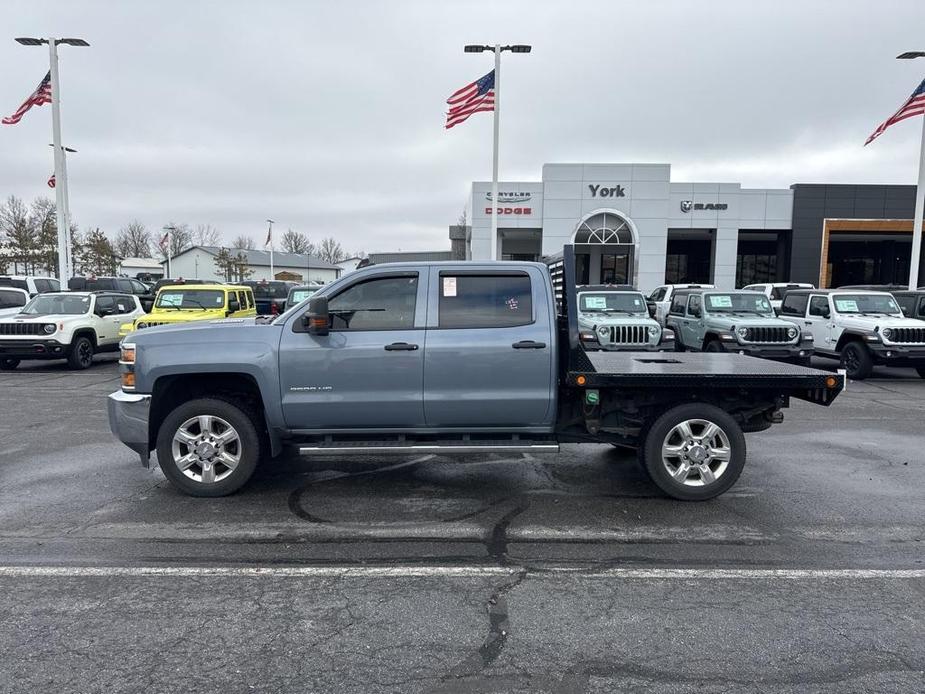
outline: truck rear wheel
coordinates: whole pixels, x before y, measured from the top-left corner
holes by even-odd
[[[8,371],[9,370],[15,370],[20,363],[20,359],[10,358],[2,358],[0,361],[0,370]]]
[[[255,424],[255,413],[229,401],[217,398],[200,398],[180,405],[167,415],[158,432],[156,449],[159,466],[171,483],[186,494],[199,497],[216,497],[228,495],[240,489],[253,474],[261,454],[261,440]]]
[[[741,428],[731,416],[720,408],[707,404],[691,403],[672,408],[657,418],[647,432],[642,446],[642,463],[653,481],[667,496],[684,501],[701,501],[713,498],[728,490],[737,480],[743,469],[746,457],[746,442]]]
[[[873,369],[873,361],[869,351],[865,345],[857,340],[848,342],[842,347],[840,359],[841,367],[845,369],[848,377],[855,380],[863,380],[870,376]]]

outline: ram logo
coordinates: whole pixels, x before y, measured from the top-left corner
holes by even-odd
[[[687,200],[682,200],[680,203],[680,208],[682,212],[687,213],[691,211],[693,207],[693,201]]]

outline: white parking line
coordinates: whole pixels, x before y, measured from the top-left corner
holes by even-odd
[[[197,577],[202,576],[283,578],[292,577],[352,577],[375,578],[428,577],[483,577],[506,576],[526,570],[525,567],[475,566],[395,566],[391,567],[357,566],[240,567],[154,566],[125,567],[108,566],[0,566],[0,577],[25,578],[48,577]],[[548,568],[536,572],[541,575],[578,575],[588,578],[675,580],[709,579],[720,580],[847,580],[870,579],[925,579],[925,569],[773,569],[615,568],[598,571],[574,568]]]

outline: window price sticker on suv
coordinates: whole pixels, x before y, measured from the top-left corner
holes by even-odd
[[[443,277],[443,297],[453,297],[457,296],[457,281],[456,277]]]

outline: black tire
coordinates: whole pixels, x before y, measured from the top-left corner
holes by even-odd
[[[854,380],[863,380],[871,375],[873,368],[873,361],[869,351],[865,345],[858,341],[854,340],[846,343],[842,348],[840,354],[840,366],[845,369],[848,377]]]
[[[641,447],[642,463],[653,482],[669,497],[685,501],[704,501],[722,494],[735,484],[741,473],[746,459],[746,445],[744,433],[732,416],[716,406],[700,403],[689,403],[672,408],[657,418],[648,429]],[[690,485],[675,479],[667,467],[676,460],[675,469],[680,471],[683,460],[669,456],[668,464],[663,459],[662,448],[668,441],[676,441],[675,427],[691,420],[702,420],[716,425],[729,443],[729,459],[725,466],[719,461],[708,458],[700,465],[688,465],[692,472],[687,475]],[[691,427],[695,444],[701,444],[699,435],[707,433],[705,425],[695,424]],[[706,484],[700,470],[704,466],[709,467],[711,475],[718,471],[718,477]],[[719,433],[709,440],[702,441],[710,446],[718,441],[722,444]]]
[[[67,363],[70,368],[76,370],[83,370],[88,368],[92,365],[94,350],[93,342],[87,336],[78,336],[73,340],[67,356]]]
[[[242,404],[216,397],[193,400],[182,404],[169,413],[160,426],[157,437],[156,450],[159,466],[171,484],[187,495],[199,497],[217,497],[229,495],[241,488],[250,478],[254,472],[262,454],[261,437],[257,428],[257,414]],[[186,475],[175,460],[173,452],[173,440],[181,426],[189,420],[204,415],[223,420],[237,433],[238,442],[231,452],[236,448],[238,462],[232,469],[220,462],[209,466],[215,475],[224,477],[213,482],[205,482]],[[189,466],[191,474],[202,476],[207,472],[206,467],[197,461]],[[194,452],[193,447],[186,444],[180,444],[179,453],[191,456]],[[204,433],[198,429],[198,433],[201,437]]]
[[[675,335],[674,346],[674,352],[685,352],[686,349],[680,336],[680,331],[673,331]],[[667,331],[672,328],[666,328]]]
[[[20,359],[10,358],[2,358],[0,361],[0,370],[7,371],[15,370],[20,363]]]
[[[920,378],[921,378],[925,379],[925,367],[916,367],[916,371]]]
[[[718,353],[726,351],[724,346],[720,341],[716,339],[711,339],[705,346],[704,351],[710,353]]]

